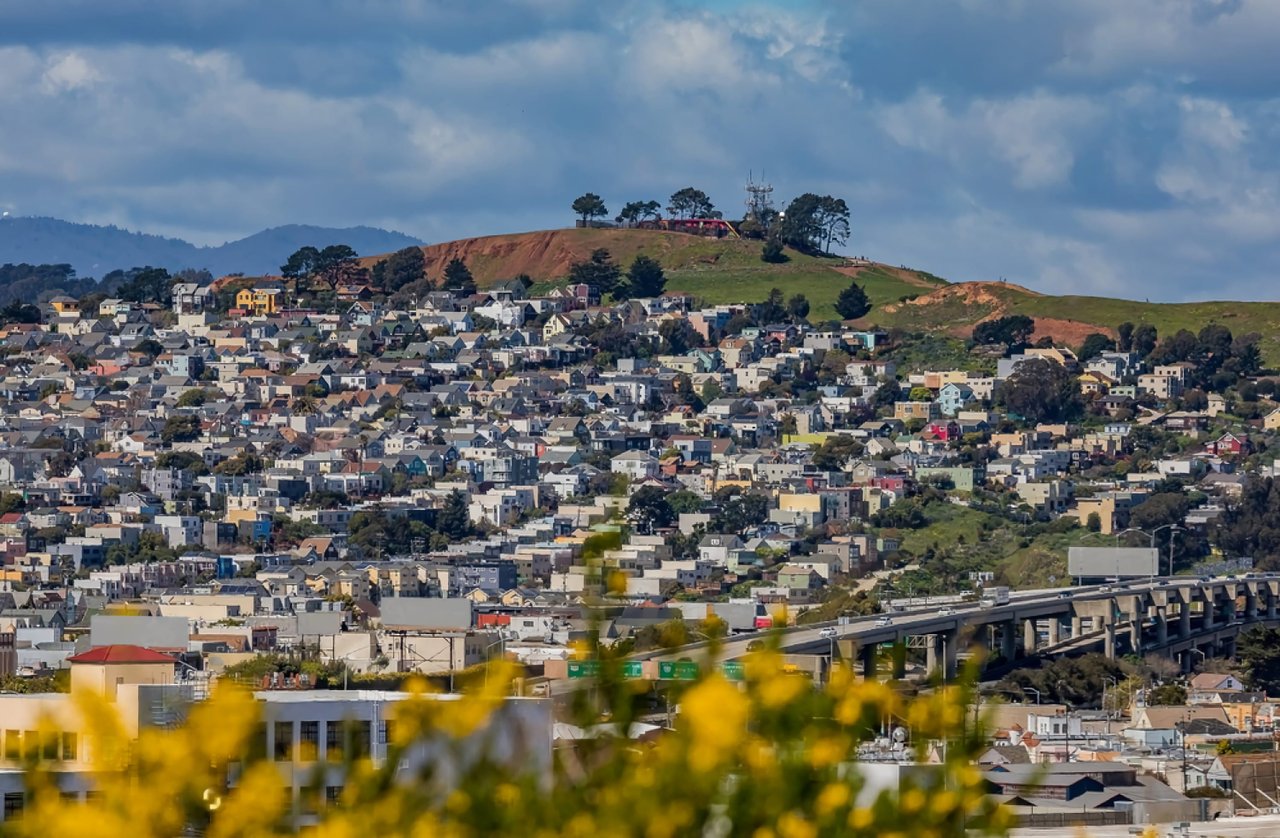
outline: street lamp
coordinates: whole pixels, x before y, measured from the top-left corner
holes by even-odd
[[[1174,533],[1183,531],[1184,530],[1175,523],[1170,523],[1156,528],[1150,531],[1151,543],[1151,547],[1155,549],[1155,535],[1164,529],[1170,529],[1169,546],[1169,559],[1168,574],[1171,578],[1174,574],[1173,560],[1174,538]]]
[[[1103,675],[1102,679],[1104,683],[1103,692],[1103,709],[1106,716],[1106,732],[1108,739],[1111,734],[1111,712],[1107,706],[1107,692],[1106,687],[1109,682],[1112,686],[1113,697],[1118,691],[1118,679],[1113,676],[1107,676]]]
[[[1022,687],[1023,693],[1030,692],[1035,694],[1036,704],[1038,707],[1041,703],[1041,691],[1036,688],[1032,687]]]
[[[500,631],[498,634],[498,640],[488,644],[482,649],[482,654],[486,661],[485,678],[485,683],[487,688],[489,676],[489,668],[488,664],[492,661],[488,651],[495,646],[502,646],[502,656],[505,657],[505,643],[506,639],[505,635]]]

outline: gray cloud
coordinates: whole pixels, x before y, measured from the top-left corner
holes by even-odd
[[[814,190],[844,196],[854,213],[852,251],[962,279],[1008,278],[1044,289],[1171,299],[1269,296],[1280,213],[1280,170],[1274,150],[1280,129],[1271,46],[1280,32],[1280,7],[1262,0],[1078,0],[1030,4],[1017,0],[851,0],[837,5],[548,1],[284,0],[278,3],[133,0],[48,0],[0,8],[0,208],[110,223],[214,243],[278,223],[378,224],[433,239],[566,224],[570,199],[590,188],[614,205],[696,184],[730,214],[738,212],[745,173],[764,169],[783,197]]]

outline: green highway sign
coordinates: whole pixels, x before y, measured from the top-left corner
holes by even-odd
[[[725,678],[731,681],[742,681],[744,678],[744,667],[742,663],[738,661],[727,661],[721,664],[721,671]]]
[[[578,661],[569,661],[567,665],[567,676],[572,679],[579,678],[596,677],[599,673],[599,662],[594,660],[582,660]]]
[[[624,661],[622,669],[622,674],[624,678],[637,679],[643,677],[643,663],[640,661]]]
[[[696,662],[690,661],[660,661],[659,666],[659,680],[696,680],[698,673],[698,666]]]

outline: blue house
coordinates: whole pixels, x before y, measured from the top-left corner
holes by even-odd
[[[973,390],[967,386],[952,382],[945,385],[940,389],[937,399],[942,414],[948,416],[955,416],[968,403],[974,400]]]

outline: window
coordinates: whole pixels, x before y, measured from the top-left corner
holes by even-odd
[[[39,755],[39,751],[40,739],[38,731],[32,730],[26,730],[23,735],[23,755],[28,759],[35,760]]]
[[[385,745],[394,740],[394,721],[390,720],[386,720],[380,723],[380,736],[379,743]]]
[[[314,761],[319,755],[319,721],[301,721],[300,726],[299,738],[300,744],[299,760],[304,761]]]
[[[4,732],[4,755],[5,759],[16,760],[21,757],[21,731],[9,729]]]
[[[55,731],[46,731],[41,734],[41,759],[49,761],[55,761],[59,759],[60,747],[60,735]]]
[[[371,753],[371,721],[361,721],[352,723],[351,744],[354,758],[368,757]]]
[[[70,732],[64,732],[61,737],[62,747],[62,759],[65,761],[74,761],[78,759],[78,738],[76,733]]]
[[[291,761],[293,757],[293,722],[276,722],[274,726],[274,757],[276,761]]]
[[[343,748],[344,730],[341,722],[331,720],[326,723],[326,760],[333,762],[341,762],[343,758]]]
[[[327,804],[331,805],[335,804],[340,800],[343,789],[341,786],[327,786],[325,789],[325,796]]]
[[[15,793],[5,793],[3,804],[3,812],[5,821],[18,817],[21,813],[24,807],[24,795],[20,792]]]

